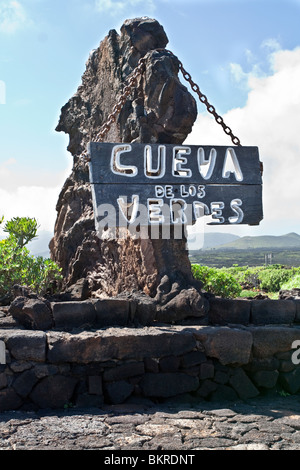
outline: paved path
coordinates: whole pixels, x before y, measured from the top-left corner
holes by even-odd
[[[190,455],[192,451],[209,450],[300,450],[300,396],[257,399],[249,402],[214,404],[201,403],[193,406],[169,402],[159,406],[131,405],[105,406],[101,409],[78,410],[73,408],[64,411],[22,412],[9,412],[0,414],[0,450],[97,450],[106,451],[103,455],[111,455],[116,459],[117,450],[126,451],[169,451],[186,451]],[[127,456],[127,452],[120,453]]]

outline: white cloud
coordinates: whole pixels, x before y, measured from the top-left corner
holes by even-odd
[[[0,164],[0,182],[2,182],[6,181],[12,176],[12,172],[11,169],[16,163],[16,159],[12,158],[7,159],[7,160]]]
[[[249,83],[252,78],[260,78],[264,76],[266,77],[270,74],[274,72],[274,65],[276,54],[281,51],[281,46],[277,39],[273,38],[268,38],[262,42],[261,46],[261,50],[263,54],[263,58],[259,60],[253,53],[251,50],[247,49],[245,52],[245,56],[249,70],[245,71],[241,65],[236,63],[229,63],[229,70],[231,77],[234,81],[237,84],[243,88],[250,90],[250,83]]]
[[[240,64],[232,63],[230,65],[230,72],[232,76],[237,83],[244,82],[248,82],[248,74],[243,71],[243,69]]]
[[[38,220],[41,230],[49,231],[53,232],[56,216],[56,206],[60,192],[66,178],[70,173],[70,167],[61,172],[42,171],[37,169],[30,168],[26,169],[22,168],[15,159],[11,158],[0,164],[0,218],[3,214],[6,221],[13,217],[34,217]]]
[[[61,188],[52,188],[23,186],[18,188],[15,192],[10,192],[6,190],[0,189],[0,218],[3,214],[6,221],[14,217],[29,217],[36,218],[42,230],[53,232],[56,217],[56,213],[55,209],[59,193]]]
[[[264,164],[263,188],[264,220],[261,224],[265,234],[277,230],[278,234],[293,231],[300,233],[300,187],[299,183],[300,163],[299,113],[300,109],[300,47],[293,50],[279,50],[273,53],[273,71],[267,77],[250,76],[248,82],[249,87],[248,100],[244,107],[232,109],[223,116],[225,122],[240,139],[243,145],[258,146],[261,160]],[[200,114],[191,134],[187,139],[185,143],[194,144],[231,145],[230,139],[212,117],[205,113]]]
[[[265,40],[264,40],[261,46],[261,47],[266,49],[270,51],[271,52],[278,52],[281,48],[281,46],[277,39],[273,38],[269,38]]]
[[[97,11],[102,13],[103,12],[109,13],[112,15],[117,15],[125,13],[129,14],[131,13],[127,11],[133,8],[141,7],[145,10],[153,12],[155,8],[154,0],[122,0],[124,1],[118,0],[95,0],[95,6]]]
[[[12,34],[21,29],[31,24],[31,20],[29,19],[27,14],[24,8],[20,2],[15,0],[1,0],[0,9],[0,33]]]

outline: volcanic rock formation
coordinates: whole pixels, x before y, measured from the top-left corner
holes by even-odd
[[[165,50],[168,40],[163,28],[155,19],[139,18],[125,21],[119,34],[112,29],[96,50],[92,51],[86,65],[81,84],[73,97],[63,106],[57,130],[70,134],[68,149],[74,158],[73,168],[61,191],[57,205],[57,217],[54,236],[50,244],[51,256],[62,268],[66,286],[70,287],[83,278],[88,279],[90,290],[94,296],[104,295],[113,296],[122,292],[136,290],[144,292],[152,297],[157,296],[162,300],[165,296],[169,300],[182,289],[188,289],[194,285],[185,239],[179,240],[134,240],[130,238],[100,241],[95,232],[93,207],[89,178],[88,165],[81,156],[89,142],[94,140],[102,124],[106,121],[122,91],[125,81],[137,65],[141,57],[146,57],[146,70],[114,123],[105,138],[106,142],[128,142],[181,144],[191,131],[197,112],[195,100],[178,78],[179,61]]]

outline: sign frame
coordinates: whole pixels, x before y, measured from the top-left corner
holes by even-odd
[[[88,147],[90,181],[92,190],[96,229],[103,230],[104,225],[111,227],[166,225],[193,225],[199,217],[210,216],[209,225],[230,225],[237,224],[258,225],[263,218],[262,197],[262,176],[258,148],[250,146],[224,146],[128,143],[107,143],[91,142]],[[110,206],[116,210],[113,216],[105,215]]]

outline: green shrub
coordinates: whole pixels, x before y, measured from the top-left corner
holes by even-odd
[[[15,217],[6,223],[3,231],[8,233],[10,238],[14,239],[19,247],[22,248],[35,238],[37,237],[38,224],[35,218],[19,217]],[[0,222],[3,222],[3,216]]]
[[[299,273],[294,276],[288,281],[285,283],[281,285],[281,289],[284,290],[290,290],[296,288],[300,289],[300,273]]]
[[[294,269],[289,269],[274,267],[269,267],[260,272],[260,288],[268,292],[276,292],[280,290],[282,285],[291,279],[294,274]]]
[[[242,286],[248,288],[258,288],[260,284],[260,273],[263,267],[255,267],[241,266],[243,267],[222,268],[227,272],[231,274],[238,282]]]
[[[241,295],[243,289],[247,289],[243,292],[249,291],[249,295],[256,295],[259,290],[267,291],[269,294],[276,293],[281,289],[285,289],[300,288],[300,268],[293,267],[289,268],[281,265],[276,264],[269,266],[261,266],[251,267],[234,265],[228,268],[213,268],[206,266],[201,266],[194,263],[192,270],[195,278],[203,282],[205,290],[224,297],[235,297]]]
[[[35,219],[23,218],[15,218],[5,224],[4,231],[8,233],[8,237],[0,242],[0,298],[9,295],[14,285],[17,284],[29,287],[35,292],[41,295],[44,295],[53,281],[59,281],[62,279],[61,270],[52,260],[32,256],[25,245],[36,236],[38,226]],[[4,222],[1,218],[0,223]]]
[[[215,295],[227,298],[239,296],[242,290],[241,286],[235,278],[230,274],[219,269],[215,268],[210,268],[206,266],[201,266],[196,264],[192,266],[192,271],[194,278],[202,282],[204,290]]]

